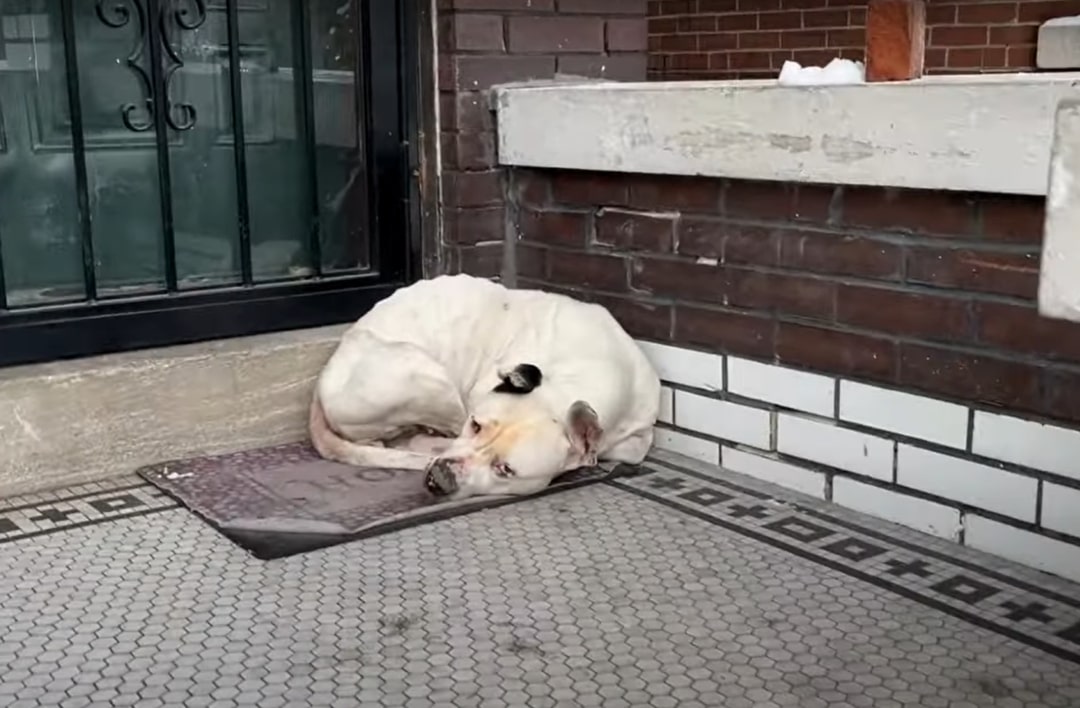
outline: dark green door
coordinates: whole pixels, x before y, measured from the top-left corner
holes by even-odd
[[[0,0],[0,364],[299,326],[352,317],[404,280],[406,252],[403,200],[406,166],[400,100],[411,79],[401,72],[403,9],[390,2],[349,0]],[[112,323],[91,345],[64,344],[55,327],[83,333],[87,316]],[[153,313],[169,312],[155,327]],[[269,314],[282,307],[279,323]]]

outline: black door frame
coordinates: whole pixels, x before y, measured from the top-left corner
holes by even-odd
[[[0,367],[342,323],[354,320],[396,289],[422,276],[421,250],[436,228],[437,202],[430,148],[434,133],[434,85],[430,6],[428,0],[370,0],[357,3],[369,16],[364,26],[385,28],[395,22],[397,32],[371,31],[368,42],[361,41],[365,115],[364,120],[369,177],[372,233],[375,240],[373,269],[362,274],[318,277],[297,281],[246,285],[107,300],[92,298],[80,303],[22,309],[0,309]],[[83,260],[90,265],[86,285],[93,286],[91,244],[85,243]],[[74,28],[65,26],[65,42],[72,66]],[[235,14],[236,0],[226,0],[228,9]],[[81,130],[73,116],[73,136]],[[60,0],[67,10],[73,0]]]

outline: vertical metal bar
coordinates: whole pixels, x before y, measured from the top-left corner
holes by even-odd
[[[309,8],[308,0],[292,0],[292,15],[294,62],[294,82],[299,81],[301,97],[301,105],[298,114],[298,133],[303,142],[307,166],[308,201],[310,223],[309,238],[309,252],[314,275],[320,275],[322,271],[321,236],[316,161],[316,143],[314,113],[314,85]]]
[[[73,5],[72,0],[61,0],[60,5],[66,76],[73,154],[73,162],[79,223],[79,237],[81,246],[84,289],[86,301],[93,301],[97,299],[96,266],[94,253],[86,160],[86,151],[83,119],[81,109],[81,97]]]
[[[401,64],[402,31],[399,25],[398,3],[365,3],[368,10],[366,42],[368,61],[367,67],[369,136],[368,148],[373,200],[375,237],[373,252],[379,273],[389,279],[399,279],[405,275],[408,244],[402,236],[408,227],[407,215],[407,145],[402,136],[402,94],[415,78],[406,75]]]
[[[407,144],[408,185],[405,191],[407,210],[405,229],[409,235],[405,277],[408,282],[423,277],[427,265],[424,261],[425,245],[433,235],[431,226],[437,206],[430,187],[436,183],[433,161],[427,157],[436,154],[435,144],[440,139],[435,129],[434,114],[438,93],[434,85],[434,51],[431,27],[431,3],[402,3],[399,22],[403,34],[401,64],[402,119],[404,140]],[[513,254],[514,249],[506,249],[506,253]]]
[[[166,290],[171,293],[178,290],[169,147],[168,143],[169,137],[166,112],[169,107],[163,64],[163,42],[168,41],[164,34],[163,27],[166,17],[161,5],[161,0],[148,0],[146,19],[148,32],[152,95],[152,114],[157,152],[159,193],[162,223]]]
[[[239,29],[238,0],[226,0],[230,86],[232,110],[232,126],[234,146],[234,167],[236,174],[235,184],[237,193],[240,259],[242,280],[245,285],[253,284],[252,255],[246,162],[246,141],[245,137]]]
[[[3,259],[2,240],[0,238],[0,313],[7,308],[7,297]]]

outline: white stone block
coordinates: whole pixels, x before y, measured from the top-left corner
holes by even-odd
[[[838,476],[833,479],[832,502],[860,512],[896,523],[936,536],[954,541],[958,540],[961,527],[960,509],[859,482],[848,478]]]
[[[893,477],[894,454],[895,442],[858,431],[843,428],[831,421],[814,419],[792,414],[780,414],[777,423],[777,450],[783,453],[840,469],[849,472],[891,482]]]
[[[825,498],[826,476],[822,473],[775,459],[771,457],[725,446],[722,450],[723,468],[746,475],[822,499]]]
[[[919,395],[890,390],[849,381],[840,381],[839,419],[919,439],[965,450],[967,441],[968,409],[961,405],[942,401]]]
[[[676,431],[658,428],[655,431],[654,446],[659,449],[678,454],[710,464],[719,465],[720,461],[720,445],[716,442],[707,440]]]
[[[829,377],[729,356],[727,364],[728,391],[739,396],[765,401],[779,406],[830,417],[834,414],[836,381]]]
[[[1042,511],[1042,527],[1072,535],[1080,539],[1080,490],[1050,483],[1044,483]]]
[[[677,347],[649,342],[639,341],[638,345],[652,364],[661,380],[672,383],[714,391],[723,390],[723,368],[721,355],[703,352]]]
[[[992,413],[975,412],[973,450],[976,454],[1080,480],[1080,431]]]
[[[765,450],[770,449],[771,427],[771,415],[769,411],[702,396],[683,391],[675,391],[675,423],[676,427],[707,434],[724,440],[748,445]]]
[[[903,444],[898,448],[898,462],[897,475],[899,484],[971,506],[1030,522],[1035,522],[1037,487],[1036,479],[954,457]]]
[[[969,513],[965,520],[965,544],[973,548],[985,551],[1080,583],[1080,546],[1067,543],[1031,532],[1020,529]]]

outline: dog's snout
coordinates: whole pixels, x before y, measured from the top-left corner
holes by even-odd
[[[425,479],[425,485],[430,492],[438,496],[447,496],[457,491],[459,487],[457,477],[450,462],[446,460],[437,460],[429,467]]]

